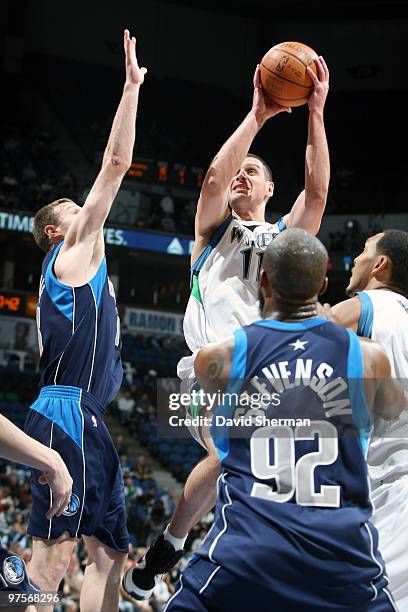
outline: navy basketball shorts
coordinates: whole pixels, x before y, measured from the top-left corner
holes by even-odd
[[[103,420],[103,409],[93,395],[77,387],[56,385],[42,388],[39,397],[31,406],[25,425],[25,433],[59,453],[65,462],[73,481],[73,488],[70,503],[59,517],[55,516],[50,520],[45,517],[51,505],[51,491],[48,485],[43,485],[38,482],[41,472],[32,470],[31,489],[33,502],[28,529],[30,535],[48,540],[56,539],[67,531],[72,538],[78,538],[82,535],[94,536],[108,547],[121,552],[128,552],[128,537],[123,478],[118,454]]]
[[[342,605],[333,604],[329,601],[321,605],[304,605],[298,599],[295,603],[290,597],[278,596],[270,591],[266,583],[263,588],[258,584],[254,585],[253,580],[235,576],[221,566],[202,558],[193,557],[185,571],[178,582],[174,593],[165,606],[162,612],[246,612],[255,608],[259,612],[301,612],[393,612],[397,611],[391,595],[387,589],[382,589],[375,594],[372,601],[368,602],[365,607],[355,606],[355,602],[351,601]]]
[[[28,593],[40,593],[39,587],[30,581],[25,563],[18,555],[0,546],[0,591]],[[2,604],[6,605],[6,601],[3,599]]]

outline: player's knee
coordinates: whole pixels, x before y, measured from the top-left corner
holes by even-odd
[[[120,552],[104,547],[98,546],[97,548],[89,551],[88,564],[89,566],[93,566],[99,574],[103,574],[109,577],[109,583],[112,584],[119,582],[123,569],[124,564],[127,558],[127,553]]]
[[[125,564],[127,558],[127,554],[120,554],[115,560],[111,567],[109,574],[109,579],[110,583],[116,586],[120,584]]]
[[[54,558],[51,562],[37,566],[36,566],[32,576],[30,568],[30,574],[33,578],[35,582],[38,582],[42,590],[53,591],[57,590],[67,570],[69,563],[70,555],[61,555],[61,556]]]

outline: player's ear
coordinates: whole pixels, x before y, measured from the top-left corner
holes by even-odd
[[[387,256],[385,255],[380,255],[377,260],[375,264],[374,263],[373,272],[375,274],[382,273],[388,270],[389,272],[391,269],[391,262]]]
[[[52,224],[49,224],[44,227],[44,232],[48,239],[52,242],[54,242],[54,240],[52,240],[61,234],[57,231],[57,230],[56,226]]]
[[[260,274],[259,287],[259,291],[264,298],[269,297],[270,295],[270,286],[268,278],[266,273],[264,269],[262,269]]]
[[[274,190],[274,182],[272,181],[268,181],[267,184],[266,196],[268,199],[273,196]]]
[[[328,286],[328,277],[326,276],[320,289],[319,294],[319,295],[323,295],[327,290]]]

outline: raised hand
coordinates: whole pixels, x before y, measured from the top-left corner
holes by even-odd
[[[292,111],[290,107],[284,107],[272,101],[264,92],[262,88],[260,76],[260,69],[258,64],[255,71],[253,81],[254,91],[253,95],[252,110],[256,117],[258,124],[262,125],[266,120],[281,112],[286,112],[291,113]]]
[[[314,87],[308,102],[309,109],[310,111],[317,110],[323,111],[329,88],[329,71],[325,62],[322,56],[319,56],[315,61],[317,71],[316,75],[311,68],[307,66],[307,71],[313,82]]]
[[[136,55],[136,37],[130,37],[129,29],[124,31],[124,46],[125,54],[126,76],[126,83],[137,84],[141,85],[144,81],[144,77],[147,71],[145,67],[139,67]]]

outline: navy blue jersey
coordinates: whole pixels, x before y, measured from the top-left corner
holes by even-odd
[[[377,531],[368,521],[372,512],[367,477],[366,455],[371,425],[364,389],[362,356],[358,338],[354,333],[323,319],[317,318],[293,324],[265,319],[235,332],[229,393],[239,393],[240,399],[224,405],[214,414],[212,431],[223,469],[219,478],[215,523],[197,555],[227,570],[242,581],[269,593],[272,598],[268,604],[287,610],[364,609],[386,584],[382,559],[377,549]],[[232,432],[230,419],[247,421],[238,438]],[[260,393],[271,399],[259,405]],[[194,581],[194,570],[187,575]]]
[[[120,323],[116,306],[114,289],[108,277],[105,257],[93,278],[85,285],[78,287],[71,287],[60,282],[54,272],[54,263],[62,244],[62,242],[46,255],[43,262],[37,316],[37,322],[39,333],[41,387],[53,385],[72,386],[90,392],[104,408],[114,399],[122,380],[122,368],[120,354]]]

